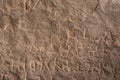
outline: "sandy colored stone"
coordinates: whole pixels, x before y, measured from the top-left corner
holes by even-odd
[[[120,80],[120,0],[0,0],[0,80]]]

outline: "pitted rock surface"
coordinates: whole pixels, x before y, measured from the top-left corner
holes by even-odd
[[[120,80],[120,0],[0,0],[0,80]]]

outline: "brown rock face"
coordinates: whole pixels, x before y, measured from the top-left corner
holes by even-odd
[[[120,0],[0,0],[0,80],[120,80]]]

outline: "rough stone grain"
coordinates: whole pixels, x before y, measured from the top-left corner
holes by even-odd
[[[120,0],[0,0],[0,80],[120,80]]]

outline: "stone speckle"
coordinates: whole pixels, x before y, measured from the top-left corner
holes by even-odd
[[[0,80],[120,80],[120,0],[0,0]]]

